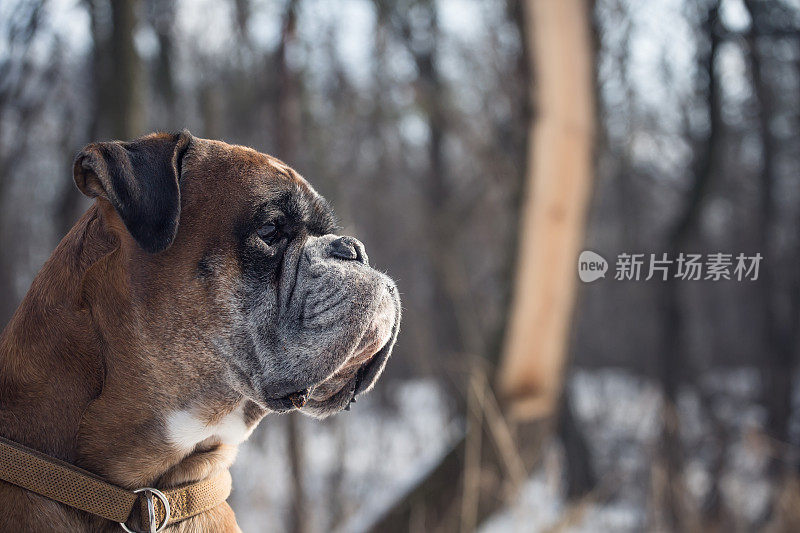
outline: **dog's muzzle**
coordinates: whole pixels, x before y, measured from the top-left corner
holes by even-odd
[[[393,281],[384,275],[369,268],[369,260],[363,244],[352,236],[328,236],[318,237],[306,244],[295,276],[306,276],[315,280],[324,280],[319,287],[304,295],[300,295],[306,318],[301,324],[311,329],[328,328],[335,332],[345,319],[334,314],[337,308],[343,313],[356,313],[364,319],[352,323],[363,323],[351,341],[344,336],[356,333],[346,329],[336,333],[338,341],[331,344],[349,352],[327,376],[318,376],[319,381],[295,383],[295,390],[287,387],[291,392],[266,400],[266,406],[273,411],[282,412],[297,409],[313,416],[324,416],[349,407],[359,394],[371,388],[382,371],[391,352],[398,331],[400,319],[400,303],[398,291]],[[354,274],[353,294],[342,293],[342,289],[350,278],[345,274],[350,268]],[[369,306],[348,304],[348,300],[359,302],[361,297],[368,298]],[[326,301],[326,294],[333,294],[338,303],[330,304]],[[323,349],[323,356],[336,357],[337,352]],[[342,276],[339,283],[337,276]]]

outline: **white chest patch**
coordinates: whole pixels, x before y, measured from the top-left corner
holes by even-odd
[[[241,404],[237,409],[227,415],[216,423],[210,423],[200,418],[191,410],[173,411],[166,416],[167,441],[185,454],[191,452],[197,444],[211,437],[217,437],[223,444],[237,445],[246,439],[252,431],[254,426],[248,429],[244,421],[244,414]]]

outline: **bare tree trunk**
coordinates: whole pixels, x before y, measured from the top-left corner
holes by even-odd
[[[294,412],[287,415],[287,426],[290,469],[293,481],[292,490],[292,503],[290,521],[288,531],[295,533],[307,533],[310,529],[310,521],[309,510],[303,478],[306,469],[305,462],[304,443],[303,434],[300,426],[301,422],[299,413]]]
[[[789,424],[792,413],[793,380],[798,362],[798,314],[800,310],[800,277],[796,271],[798,247],[795,240],[795,260],[787,262],[793,267],[780,271],[781,257],[785,252],[773,244],[773,237],[779,226],[776,215],[779,209],[775,197],[775,191],[778,185],[778,175],[776,167],[777,141],[770,127],[775,113],[775,102],[762,60],[765,40],[770,38],[761,21],[770,19],[772,5],[754,0],[744,0],[752,21],[746,38],[749,49],[749,64],[758,116],[758,128],[761,156],[759,223],[759,240],[762,254],[768,260],[759,278],[763,321],[761,325],[764,348],[762,373],[764,386],[762,400],[767,409],[766,431],[771,438],[780,443],[790,442]],[[778,518],[772,515],[779,504],[782,488],[792,486],[791,477],[797,475],[798,464],[792,454],[786,453],[787,446],[780,445],[773,450],[768,467],[768,474],[772,481],[773,491],[769,508],[763,519]]]
[[[216,139],[221,137],[222,108],[222,99],[219,88],[213,80],[209,80],[202,87],[199,92],[199,102],[203,124],[203,128],[202,135],[208,138]]]
[[[133,37],[137,22],[136,12],[138,7],[138,0],[116,0],[110,3],[113,27],[110,42],[111,59],[110,64],[112,74],[109,79],[110,94],[106,95],[110,98],[111,133],[114,138],[125,140],[132,139],[144,133],[145,121],[142,99],[144,92],[141,61],[135,46]]]
[[[176,110],[177,96],[173,72],[174,54],[175,50],[173,32],[176,19],[176,3],[171,0],[148,0],[147,7],[149,23],[155,32],[158,42],[158,52],[153,71],[153,85],[155,92],[159,96],[165,112],[158,122],[157,127],[167,130],[172,130],[176,128],[174,124]]]
[[[564,462],[566,485],[566,495],[569,500],[575,500],[587,494],[598,485],[589,447],[576,417],[570,394],[564,390],[558,412],[558,433],[564,449]]]
[[[103,136],[102,129],[103,117],[109,114],[108,76],[105,66],[109,64],[108,49],[108,38],[104,35],[99,14],[98,0],[84,0],[83,4],[89,14],[91,37],[91,48],[89,52],[89,65],[92,97],[89,106],[89,118],[86,131],[86,137],[80,142],[85,143],[100,140]],[[86,205],[86,200],[74,184],[73,180],[65,176],[56,218],[57,230],[60,235],[65,235],[74,224]],[[74,146],[65,146],[66,164],[64,168],[70,169],[74,152],[78,147]]]
[[[765,384],[768,419],[766,426],[770,436],[785,443],[788,436],[788,421],[791,410],[791,385],[793,357],[792,333],[786,331],[775,305],[776,270],[773,266],[764,269],[762,281],[763,335],[766,348]],[[761,170],[759,240],[766,256],[774,259],[771,239],[775,224],[775,212],[777,208],[774,198],[774,192],[777,179],[775,166],[776,142],[769,126],[774,113],[773,99],[765,76],[758,44],[760,39],[755,19],[760,17],[760,3],[752,0],[746,0],[745,5],[754,21],[748,34],[749,60],[755,99],[758,106],[758,128],[761,152]],[[772,469],[780,465],[773,461]]]
[[[449,180],[449,170],[444,151],[444,142],[447,129],[446,90],[439,69],[437,56],[440,31],[436,1],[426,0],[418,4],[429,22],[428,39],[422,40],[424,46],[412,46],[412,31],[407,19],[403,28],[404,38],[415,63],[418,74],[418,85],[417,100],[426,118],[429,136],[428,145],[428,174],[426,178],[427,219],[430,233],[429,266],[432,283],[432,304],[437,344],[436,348],[441,357],[448,359],[456,354],[460,355],[468,350],[473,353],[482,348],[477,342],[469,342],[471,328],[459,320],[458,304],[461,297],[460,290],[448,282],[455,275],[453,263],[457,256],[453,243],[453,236],[457,222],[453,220]]]
[[[503,397],[509,401],[514,415],[527,420],[552,414],[556,410],[561,391],[577,280],[576,267],[584,232],[592,181],[594,125],[593,62],[590,9],[584,0],[555,1],[547,0],[526,3],[528,35],[532,36],[532,61],[538,88],[532,95],[538,115],[532,126],[527,168],[528,183],[521,227],[514,298],[498,380]]]
[[[335,456],[340,459],[330,477],[328,485],[329,499],[329,517],[327,531],[335,531],[339,530],[349,517],[348,499],[346,493],[346,463],[344,459],[348,451],[347,428],[345,422],[342,418],[335,418],[332,423],[332,429],[336,443],[335,446]]]
[[[5,245],[3,252],[0,256],[0,295],[4,295],[0,300],[0,333],[4,329],[7,323],[13,314],[18,302],[14,280],[14,271],[15,265],[12,259],[17,251],[13,246],[13,241],[10,237],[8,229],[2,222],[6,222],[0,218],[0,237],[4,241],[8,240],[8,245]],[[11,161],[3,157],[0,157],[0,203],[4,200],[6,194],[8,181],[8,173],[11,167]],[[0,110],[0,116],[2,116],[2,110]],[[0,212],[0,217],[4,214]]]
[[[92,43],[90,54],[91,89],[90,116],[85,137],[81,144],[109,137],[124,140],[128,140],[145,133],[145,119],[142,101],[144,86],[143,68],[133,40],[137,22],[136,11],[139,6],[138,0],[124,0],[111,2],[107,5],[97,0],[83,0],[89,15]],[[56,224],[61,234],[65,234],[72,226],[87,204],[85,198],[74,185],[71,179],[65,179],[59,203]],[[162,23],[156,26],[160,46],[165,47],[165,52],[171,49],[165,37],[166,28],[171,22],[169,15],[169,6],[162,6],[165,10],[160,14]],[[112,24],[110,34],[106,35],[103,25],[103,13],[104,9],[110,9]],[[165,91],[172,91],[171,77],[166,79],[159,78],[159,86]],[[64,146],[64,151],[70,163],[75,147]],[[170,59],[160,56],[159,73],[165,68]]]
[[[674,272],[670,272],[666,281],[661,282],[662,345],[659,374],[664,394],[663,426],[660,452],[665,473],[664,502],[665,519],[669,528],[678,529],[686,526],[684,509],[681,501],[685,494],[682,477],[683,455],[679,432],[680,421],[677,409],[677,397],[687,364],[683,352],[684,318],[681,306],[678,282],[674,276]],[[698,53],[698,78],[707,79],[706,93],[709,127],[705,138],[695,143],[692,167],[692,184],[687,198],[667,237],[667,247],[668,257],[675,258],[687,242],[688,237],[696,227],[717,162],[722,126],[722,120],[718,78],[715,69],[721,39],[718,24],[719,1],[713,1],[708,7],[700,26],[708,41],[706,48]],[[718,498],[711,496],[709,502],[719,502]],[[716,514],[716,510],[709,508],[709,515]],[[718,489],[715,484],[711,492]]]
[[[4,295],[0,300],[0,333],[4,329],[14,312],[19,302],[16,293],[14,281],[15,264],[13,258],[16,254],[17,250],[8,228],[5,224],[5,214],[0,210],[0,241],[4,241],[4,249],[0,256],[0,295]],[[15,158],[11,155],[0,154],[0,202],[4,201],[10,180],[9,173]],[[3,114],[3,109],[0,105],[0,119]],[[2,104],[7,103],[3,100]]]
[[[300,118],[301,114],[297,80],[287,60],[287,49],[295,39],[297,9],[299,4],[298,0],[288,0],[284,14],[281,40],[276,51],[277,67],[276,79],[277,87],[277,103],[275,124],[277,133],[277,156],[290,164],[296,159],[300,132]]]
[[[27,154],[30,141],[28,125],[34,123],[45,108],[44,102],[45,92],[42,100],[29,101],[20,106],[20,95],[24,93],[35,72],[35,69],[17,69],[15,63],[23,64],[28,61],[34,39],[43,25],[42,18],[45,14],[46,2],[42,0],[19,4],[13,21],[8,21],[10,28],[6,31],[13,37],[5,42],[5,50],[0,60],[0,71],[5,77],[0,84],[0,123],[4,123],[5,114],[20,114],[19,129],[5,127],[0,132],[0,207],[4,201],[12,179],[11,173],[16,169],[16,163]],[[4,210],[0,210],[0,240],[3,246],[0,255],[0,332],[4,328],[19,303],[19,299],[15,285],[15,276],[17,265],[15,259],[20,250],[13,225]],[[15,72],[16,76],[12,78],[9,73]],[[14,112],[7,113],[15,108]]]
[[[437,531],[472,530],[494,511],[503,506],[532,466],[537,464],[543,439],[552,434],[551,421],[538,422],[519,428],[507,425],[506,418],[494,401],[494,391],[486,384],[475,399],[473,387],[469,388],[470,430],[430,473],[371,527],[371,531],[389,532],[415,530]],[[529,153],[534,146],[545,160],[552,150],[564,157],[564,162],[550,162],[552,166],[536,163],[536,176],[552,177],[566,184],[564,199],[568,200],[565,213],[560,212],[560,216],[582,227],[565,233],[565,249],[554,247],[555,258],[569,263],[567,271],[572,281],[559,279],[568,287],[574,287],[575,267],[588,195],[592,161],[591,127],[594,117],[592,109],[592,58],[589,34],[589,8],[582,0],[535,0],[517,6],[527,14],[524,33],[535,34],[532,27],[559,42],[565,32],[571,57],[587,52],[563,67],[572,74],[575,65],[582,73],[569,78],[566,89],[560,85],[564,80],[550,86],[548,94],[553,100],[539,100],[541,114],[546,117],[542,126],[531,129],[531,139],[544,140],[554,137],[548,148],[531,142],[528,146]],[[526,253],[520,253],[518,268],[521,278],[523,270],[531,266]],[[528,313],[527,320],[517,320],[518,331],[532,326],[535,322]],[[433,182],[430,190],[434,199],[445,193],[437,188],[445,185],[440,182]],[[432,168],[444,168],[444,163],[431,151]],[[538,70],[538,76],[560,76],[560,67],[555,72]],[[564,423],[568,432],[575,427],[568,411]],[[528,153],[528,177],[537,159]],[[577,137],[575,142],[570,141],[569,152],[563,152],[568,138]],[[427,68],[425,61],[417,61],[421,73]],[[474,411],[476,402],[483,410],[480,417]],[[545,52],[540,49],[536,53],[537,64]],[[436,117],[431,117],[429,127],[436,128]],[[436,136],[432,135],[432,147],[436,145]],[[550,57],[548,66],[557,67]],[[556,21],[546,18],[556,13]],[[567,118],[566,124],[562,123],[564,110]],[[563,321],[568,322],[571,317],[566,313]],[[559,193],[549,197],[562,199]],[[512,312],[520,312],[519,303]],[[578,90],[571,84],[582,84]],[[527,239],[532,234],[521,232]],[[561,332],[566,336],[566,323]],[[563,49],[556,55],[564,57]]]
[[[276,53],[277,65],[277,104],[275,125],[277,134],[277,156],[291,164],[296,159],[300,136],[300,106],[297,79],[287,60],[287,49],[295,38],[297,9],[299,2],[295,0],[288,0],[284,12],[281,39]],[[289,531],[296,533],[304,533],[309,531],[309,509],[304,481],[305,465],[305,454],[304,441],[299,425],[299,413],[290,413],[287,426],[291,477],[293,482],[292,499],[292,506]]]

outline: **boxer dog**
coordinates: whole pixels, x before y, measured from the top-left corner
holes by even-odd
[[[401,306],[393,280],[370,266],[363,245],[353,237],[337,235],[332,209],[304,178],[281,161],[251,149],[198,138],[186,131],[176,134],[155,133],[130,142],[102,142],[88,145],[74,160],[74,179],[81,192],[97,200],[60,243],[33,282],[27,295],[0,338],[0,435],[87,470],[127,490],[142,487],[168,488],[203,479],[230,466],[236,449],[265,414],[294,410],[318,418],[340,411],[378,380],[397,336]],[[0,531],[119,531],[121,526],[0,481]],[[169,531],[239,531],[232,510],[225,502],[211,510],[168,527]]]

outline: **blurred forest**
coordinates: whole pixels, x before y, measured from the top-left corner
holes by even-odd
[[[195,135],[248,145],[286,160],[332,202],[346,231],[364,241],[372,261],[397,280],[405,302],[402,332],[382,383],[350,412],[319,423],[293,415],[268,418],[242,448],[234,472],[233,506],[244,531],[696,531],[797,530],[800,526],[800,399],[797,376],[800,288],[800,6],[795,0],[241,0],[6,0],[0,3],[0,324],[5,324],[55,245],[89,205],[71,181],[72,156],[90,141],[187,128]],[[594,250],[613,263],[619,253],[759,253],[764,257],[758,281],[601,281],[580,285],[576,272],[577,250]],[[541,312],[553,311],[553,325],[524,312],[526,272],[551,274],[558,301],[538,300]],[[522,365],[544,365],[545,380],[512,391],[498,372],[514,355]],[[540,189],[562,203],[552,215],[569,237],[531,240],[530,226],[544,235]],[[542,120],[570,115],[561,145],[542,145]],[[586,64],[586,84],[551,83],[551,78],[581,71]],[[582,157],[590,166],[573,188],[554,168],[579,174]],[[538,410],[517,409],[521,396],[548,398]],[[549,352],[536,351],[540,334],[555,339]],[[527,263],[526,246],[545,247],[534,263]]]

